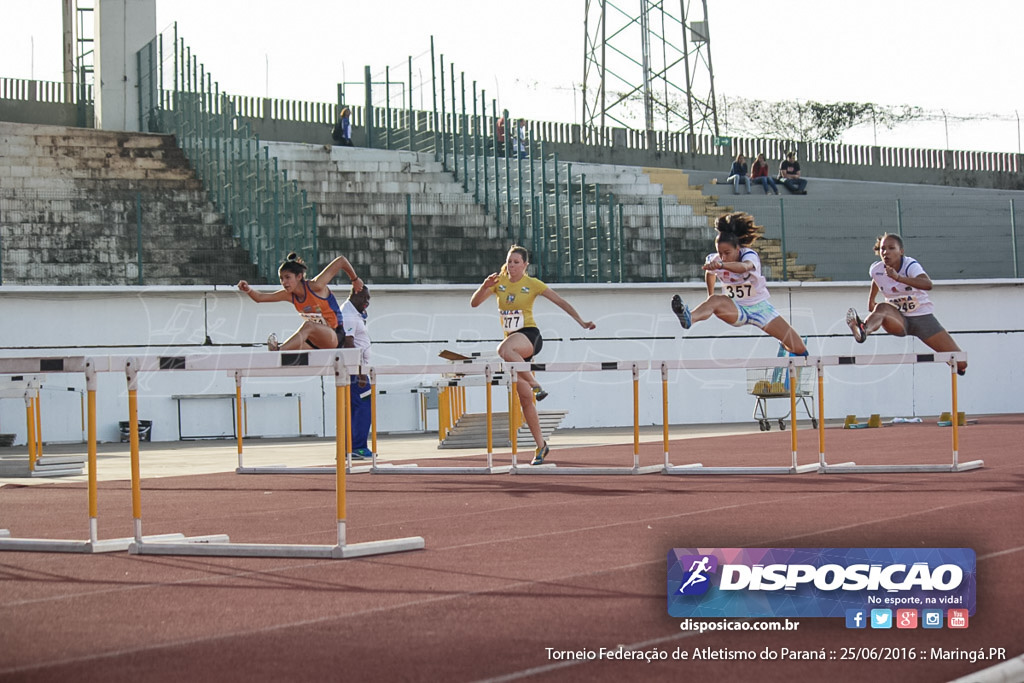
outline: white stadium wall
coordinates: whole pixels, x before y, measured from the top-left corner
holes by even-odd
[[[234,352],[248,348],[265,354],[262,344],[271,331],[284,339],[300,322],[290,304],[256,304],[230,286],[205,287],[3,287],[0,292],[0,356],[156,355]],[[539,299],[534,310],[546,342],[537,362],[561,362],[776,357],[778,343],[752,327],[733,328],[713,318],[682,331],[668,306],[671,295],[678,292],[693,306],[706,296],[703,284],[561,285],[555,288],[598,328],[587,332],[551,303]],[[971,415],[1024,412],[1020,353],[1024,348],[1024,280],[978,281],[939,281],[932,293],[938,318],[969,355],[970,370],[959,382],[959,409]],[[373,286],[369,321],[375,365],[435,364],[442,349],[493,356],[501,332],[492,300],[473,310],[468,304],[474,286]],[[825,380],[826,419],[842,419],[845,415],[934,416],[950,409],[950,372],[944,364],[828,368]],[[772,283],[772,302],[807,340],[811,355],[852,355],[928,352],[921,341],[874,334],[863,346],[854,343],[843,320],[847,307],[865,308],[869,285],[864,283]],[[234,379],[221,372],[167,372],[139,376],[139,418],[153,421],[153,440],[174,441],[181,435],[224,436],[233,433],[229,400],[180,401],[182,428],[174,395],[234,394]],[[242,393],[265,395],[246,402],[248,434],[256,437],[298,434],[298,398],[279,395],[301,393],[303,434],[334,435],[334,377],[246,378]],[[540,380],[550,394],[542,408],[569,410],[562,428],[632,425],[632,394],[629,372],[541,373]],[[669,414],[672,425],[750,422],[755,400],[748,392],[747,374],[743,369],[670,372]],[[47,374],[42,400],[43,441],[79,441],[82,437],[81,401],[83,376]],[[422,427],[418,387],[433,385],[438,375],[386,376],[379,380],[379,432],[415,431]],[[117,441],[117,422],[128,419],[125,377],[113,373],[101,376],[97,395],[99,440]],[[640,376],[640,424],[661,424],[661,370],[651,369]],[[0,399],[0,432],[16,434],[16,443],[26,443],[25,405],[22,399]],[[467,389],[469,412],[484,412],[484,390]],[[769,401],[769,414],[785,414],[788,401]],[[504,388],[495,388],[495,411],[506,409]],[[436,411],[428,411],[428,427],[436,429]]]

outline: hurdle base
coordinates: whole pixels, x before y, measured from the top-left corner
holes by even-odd
[[[500,466],[464,467],[440,466],[432,467],[420,467],[416,464],[404,465],[390,464],[386,466],[375,465],[371,471],[375,474],[506,474],[513,468],[509,465]]]
[[[9,530],[5,529],[0,529],[0,538],[5,538],[10,537],[10,533]]]
[[[132,554],[149,555],[173,555],[239,557],[275,557],[321,559],[346,559],[374,555],[420,550],[426,546],[423,537],[407,537],[403,538],[344,545],[306,545],[239,543],[151,543],[133,544],[129,550]]]
[[[668,474],[672,472],[670,470],[682,468],[702,468],[705,466],[701,463],[693,463],[685,465],[674,465],[668,461],[667,457],[665,464],[662,468],[662,474]]]
[[[672,475],[720,475],[739,474],[768,475],[801,474],[819,471],[819,463],[805,465],[800,465],[793,467],[770,466],[766,467],[748,466],[734,466],[706,467],[698,465],[674,466],[667,466],[663,468],[662,473]]]
[[[856,463],[852,461],[841,463],[830,464],[824,461],[824,457],[822,456],[819,462],[817,473],[825,473],[827,468],[845,468],[856,467]]]
[[[612,467],[587,467],[583,466],[563,467],[559,468],[556,463],[544,463],[540,465],[517,465],[511,468],[511,474],[554,475],[620,475],[625,474],[634,475],[659,473],[662,469],[663,465],[624,467],[626,466]]]
[[[94,553],[117,552],[128,550],[135,541],[132,537],[110,539],[104,539],[95,541],[87,540],[74,540],[0,537],[0,550],[34,552]],[[185,537],[182,533],[157,535],[146,537],[158,542],[184,541]]]
[[[283,465],[269,465],[267,466],[245,467],[238,467],[234,470],[236,474],[329,474],[333,475],[336,474],[336,467],[332,466],[328,467],[295,467]]]
[[[305,467],[281,465],[267,465],[269,466],[246,467],[236,467],[235,474],[321,474],[336,475],[336,466],[327,466],[317,467],[313,466]],[[363,465],[354,467],[346,466],[346,474],[356,474],[370,472],[373,468],[369,465]]]
[[[877,473],[957,473],[981,468],[985,465],[982,459],[954,465],[861,465],[827,465],[818,469],[819,473],[827,474],[840,473],[862,473],[866,474]]]

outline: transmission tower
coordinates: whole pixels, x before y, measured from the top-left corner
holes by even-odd
[[[587,127],[619,126],[628,128],[694,134],[718,134],[718,128],[706,0],[681,0],[677,3],[660,0],[586,0],[584,26],[583,124]]]

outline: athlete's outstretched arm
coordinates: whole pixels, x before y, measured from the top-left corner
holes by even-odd
[[[353,267],[347,258],[343,256],[338,256],[321,271],[313,280],[316,284],[325,286],[329,284],[340,271],[344,270],[351,280],[354,292],[358,292],[362,290],[363,284],[362,280],[357,276]]]
[[[931,290],[933,285],[927,274],[923,272],[919,276],[909,277],[900,276],[896,270],[886,265],[886,274],[896,282],[922,290]]]
[[[492,273],[485,279],[471,297],[471,306],[476,307],[488,299],[492,293],[493,288],[497,284],[499,277],[499,273]]]
[[[246,294],[254,301],[261,303],[265,302],[286,301],[290,300],[290,295],[287,291],[283,289],[270,293],[265,293],[253,290],[247,281],[242,280],[237,285],[238,289]]]
[[[586,329],[595,329],[596,325],[590,321],[584,321],[573,307],[559,295],[550,288],[548,288],[541,295],[550,300],[568,314],[582,327]]]
[[[872,280],[867,308],[869,313],[874,311],[876,304],[876,300],[879,292],[879,288],[876,282]]]

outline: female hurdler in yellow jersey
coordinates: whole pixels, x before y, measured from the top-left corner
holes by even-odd
[[[497,350],[499,357],[510,362],[530,361],[542,349],[543,341],[533,317],[533,302],[537,296],[544,296],[567,313],[584,329],[596,329],[593,322],[583,320],[572,306],[540,280],[525,274],[529,265],[527,249],[513,244],[500,272],[489,275],[472,296],[471,305],[476,308],[493,294],[497,297],[500,317],[505,337]],[[524,418],[537,445],[536,452],[531,464],[541,464],[548,453],[548,446],[543,437],[534,400],[541,400],[547,396],[531,372],[518,373],[517,389]]]
[[[292,251],[278,269],[282,289],[268,294],[253,290],[247,281],[240,281],[237,286],[253,300],[260,303],[290,301],[304,319],[303,325],[283,343],[279,344],[274,333],[268,339],[268,349],[272,351],[314,348],[325,349],[340,348],[345,340],[340,307],[327,284],[343,269],[351,279],[354,293],[361,291],[364,285],[345,256],[338,256],[312,280],[306,280],[305,275],[307,267],[300,257]]]

